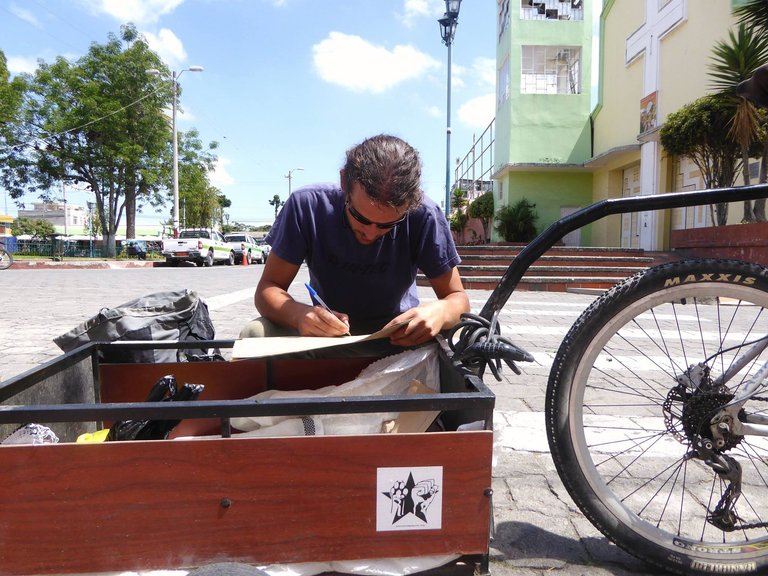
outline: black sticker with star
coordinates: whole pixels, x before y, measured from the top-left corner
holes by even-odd
[[[417,467],[415,468],[381,468],[377,470],[377,531],[428,529],[440,529],[442,520],[442,467]]]

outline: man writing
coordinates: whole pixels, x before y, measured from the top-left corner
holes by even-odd
[[[421,189],[421,160],[416,150],[399,138],[381,134],[366,140],[347,151],[345,167],[340,171],[340,186],[328,184],[309,186],[297,190],[288,198],[266,239],[273,247],[255,294],[255,305],[262,317],[248,324],[241,333],[241,337],[277,336],[297,333],[304,336],[334,336],[375,332],[384,326],[408,321],[390,337],[391,344],[398,346],[417,346],[430,340],[440,331],[451,327],[471,308],[456,267],[460,261],[445,217],[431,199],[423,196]],[[333,313],[318,305],[311,306],[295,301],[287,291],[305,260],[308,266],[311,284]],[[419,304],[415,281],[419,269],[426,275],[437,297],[436,301]]]

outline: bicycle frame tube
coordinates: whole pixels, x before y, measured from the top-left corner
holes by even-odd
[[[568,233],[610,215],[653,210],[660,210],[725,202],[732,202],[768,198],[768,183],[750,186],[736,187],[623,198],[617,198],[602,200],[560,219],[552,224],[521,250],[511,263],[479,314],[488,320],[503,307],[528,268],[541,256]]]

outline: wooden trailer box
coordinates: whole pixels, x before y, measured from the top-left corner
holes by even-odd
[[[439,350],[440,394],[254,401],[248,398],[263,390],[313,388],[350,381],[373,359],[292,360],[276,358],[230,362],[219,361],[164,364],[106,364],[99,362],[99,350],[112,346],[150,346],[146,343],[95,344],[82,347],[0,385],[0,424],[13,428],[29,421],[49,426],[62,438],[58,444],[0,446],[0,575],[22,575],[195,567],[225,561],[265,564],[455,555],[461,558],[442,569],[487,572],[490,521],[493,395],[478,378],[453,365],[446,350]],[[439,411],[446,431],[364,435],[242,438],[232,434],[230,419],[241,416],[367,413]],[[73,442],[79,433],[100,428],[119,419],[181,419],[171,439],[80,444]],[[174,374],[178,381],[205,384],[204,394],[195,402],[143,402],[152,383],[165,374]],[[459,424],[483,422],[478,431],[456,431]],[[233,341],[212,342],[225,350]],[[154,343],[153,347],[173,347],[179,343]],[[216,437],[185,439],[214,433]]]

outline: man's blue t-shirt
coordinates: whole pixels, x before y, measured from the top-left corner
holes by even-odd
[[[297,189],[289,196],[266,239],[274,254],[297,266],[306,260],[310,275],[310,283],[330,308],[349,315],[352,334],[372,333],[401,313],[419,304],[415,280],[418,268],[430,279],[447,272],[459,264],[460,260],[446,220],[439,208],[432,200],[424,196],[421,205],[409,212],[405,220],[370,246],[358,243],[349,225],[345,211],[345,195],[337,184],[321,184]]]

